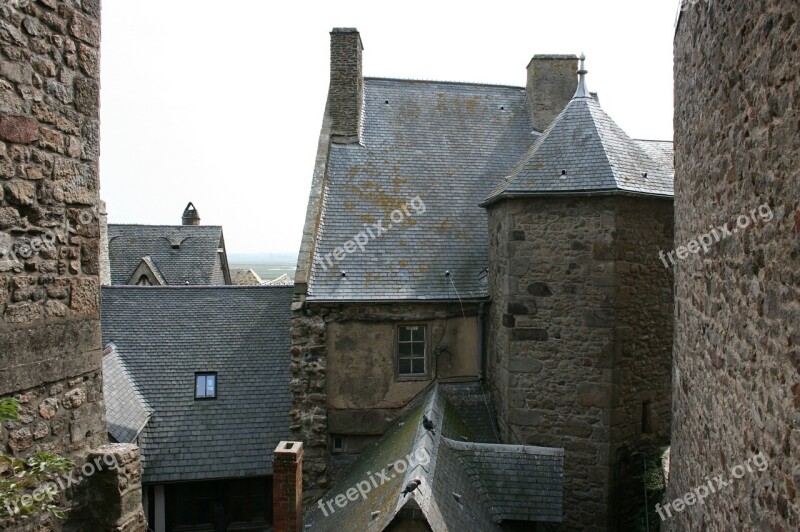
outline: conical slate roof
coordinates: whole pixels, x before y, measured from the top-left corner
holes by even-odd
[[[673,167],[652,156],[639,143],[630,138],[602,109],[586,88],[583,62],[585,57],[581,56],[580,81],[575,96],[554,121],[532,146],[503,182],[494,189],[481,205],[486,206],[506,197],[559,194],[579,194],[605,192],[620,192],[671,197],[673,193]]]

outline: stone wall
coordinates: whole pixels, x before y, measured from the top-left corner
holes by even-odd
[[[0,445],[2,451],[21,458],[43,449],[66,455],[81,463],[92,448],[107,441],[105,412],[102,396],[102,357],[99,313],[100,233],[99,211],[99,84],[100,0],[17,0],[0,2],[0,354],[0,396],[14,395],[22,404],[22,418],[0,427]],[[80,497],[68,496],[67,506],[82,505]]]
[[[618,477],[618,463],[656,443],[666,444],[669,433],[669,384],[672,329],[671,272],[658,261],[657,250],[670,247],[672,239],[672,205],[668,200],[615,197],[506,200],[489,208],[491,306],[488,321],[489,330],[488,377],[499,411],[503,441],[565,448],[564,508],[567,527],[599,530],[618,525],[630,513],[614,499],[625,483],[637,480]],[[642,431],[642,406],[648,400],[653,422],[648,433]]]
[[[740,216],[765,204],[774,217],[761,219],[714,244],[707,254],[691,254],[676,266],[676,331],[673,385],[673,424],[668,501],[674,500],[721,473],[731,484],[706,497],[704,505],[692,504],[665,521],[672,530],[796,530],[800,525],[800,254],[800,99],[800,78],[797,67],[800,27],[797,0],[759,0],[752,2],[712,1],[689,6],[681,15],[675,38],[675,77],[676,245],[684,245],[712,226],[736,227]],[[744,464],[758,452],[769,458],[765,471],[745,471],[741,479],[732,478],[735,466]]]
[[[306,503],[316,501],[330,485],[330,455],[328,449],[328,416],[326,383],[327,361],[327,330],[325,318],[329,312],[325,309],[314,311],[305,306],[305,295],[296,295],[292,307],[293,316],[291,330],[291,361],[290,366],[291,376],[290,387],[292,399],[290,414],[291,418],[290,429],[294,440],[303,442],[304,448],[303,475],[303,498]]]
[[[292,331],[292,434],[297,440],[305,442],[304,481],[307,499],[312,501],[331,480],[329,436],[334,434],[343,438],[346,452],[356,453],[388,429],[404,407],[435,379],[476,377],[478,368],[477,335],[477,305],[471,304],[455,304],[348,304],[344,305],[304,304],[297,302],[295,308]],[[399,323],[423,323],[427,325],[428,358],[429,373],[425,379],[404,381],[395,378],[394,358],[396,337],[395,330]],[[436,346],[448,346],[437,355]]]
[[[0,185],[0,239],[5,246],[0,264],[0,350],[4,355],[0,361],[0,395],[17,392],[29,410],[17,431],[3,429],[3,440],[15,454],[43,447],[79,454],[106,437],[105,418],[102,407],[99,305],[99,222],[97,217],[99,134],[99,2],[84,1],[80,3],[50,1],[5,3],[0,8]],[[42,435],[27,446],[27,431]],[[39,408],[44,401],[53,404],[54,413]]]

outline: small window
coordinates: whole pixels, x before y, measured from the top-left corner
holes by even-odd
[[[195,399],[212,399],[216,398],[216,381],[217,377],[216,373],[198,373],[194,376],[196,377],[195,388]]]
[[[647,400],[642,403],[642,407],[641,430],[643,434],[647,434],[653,432],[651,410],[651,401]]]
[[[343,438],[340,436],[335,436],[333,437],[333,441],[332,448],[333,446],[333,451],[338,452],[340,452],[344,450]]]
[[[144,275],[141,275],[136,283],[137,286],[151,286],[152,284],[150,281],[149,277],[147,275],[143,274]]]
[[[426,328],[424,325],[398,326],[398,375],[401,377],[423,377],[427,374],[426,361]]]

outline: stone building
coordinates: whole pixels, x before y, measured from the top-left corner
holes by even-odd
[[[669,397],[672,338],[672,274],[659,263],[657,250],[671,248],[673,227],[671,143],[632,141],[610,118],[586,89],[583,63],[576,95],[520,162],[484,201],[489,217],[489,286],[492,299],[487,322],[489,379],[498,405],[504,440],[520,439],[565,448],[565,490],[568,499],[580,504],[575,516],[582,527],[632,528],[624,494],[633,486],[641,488],[641,478],[630,474],[642,461],[632,461],[633,453],[651,453],[668,444],[671,406]],[[643,504],[639,496],[631,502]]]
[[[87,458],[114,454],[123,467],[92,476],[80,489],[70,489],[63,504],[71,510],[66,521],[58,521],[47,515],[26,524],[2,523],[2,527],[37,530],[82,529],[87,530],[144,530],[137,449],[132,446],[108,447],[102,388],[102,351],[100,339],[99,254],[100,247],[98,158],[99,154],[99,75],[100,1],[86,0],[80,3],[43,0],[36,2],[3,2],[0,6],[0,354],[0,396],[15,396],[22,405],[20,421],[6,422],[0,429],[1,451],[22,459],[44,449],[68,456],[80,464]]]
[[[631,482],[642,483],[631,471],[631,456],[668,443],[670,354],[672,333],[671,274],[658,260],[658,249],[669,249],[672,238],[672,144],[631,139],[613,123],[577,76],[577,56],[534,56],[528,67],[527,87],[369,78],[361,73],[362,42],[357,30],[338,28],[331,31],[331,78],[296,276],[292,342],[292,428],[294,438],[305,442],[304,469],[307,499],[316,501],[330,485],[333,465],[346,463],[405,418],[404,408],[436,383],[478,381],[493,400],[502,443],[564,448],[564,521],[569,528],[606,529],[629,522],[630,512],[622,504]]]
[[[288,349],[292,287],[176,286],[153,287],[115,286],[102,288],[102,333],[106,351],[104,362],[109,433],[116,442],[140,444],[142,457],[144,504],[150,528],[156,532],[179,530],[236,530],[265,531],[272,523],[272,482],[271,451],[289,435],[289,370],[285,359]]]
[[[108,224],[108,253],[110,265],[110,280],[108,284],[156,286],[165,285],[232,285],[222,227],[201,225],[198,211],[190,201],[182,216],[182,226],[122,224]]]
[[[800,44],[800,14],[796,0],[760,0],[753,2],[700,2],[682,10],[675,33],[675,167],[676,247],[710,234],[714,242],[705,253],[691,254],[676,264],[675,347],[673,380],[673,422],[669,485],[666,500],[672,506],[661,510],[669,530],[797,530],[800,526],[800,269],[800,77],[797,70],[797,51]],[[703,504],[673,503],[718,476],[729,485],[722,487],[715,481]],[[754,467],[755,456],[762,456],[761,467]]]

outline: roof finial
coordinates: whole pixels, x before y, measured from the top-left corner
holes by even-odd
[[[580,57],[580,66],[577,72],[579,76],[579,81],[577,89],[574,98],[583,97],[591,98],[591,96],[586,86],[585,76],[588,72],[585,68],[585,55],[582,53]]]

